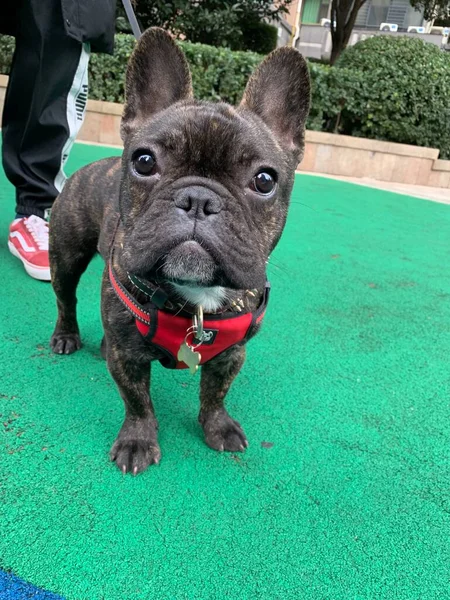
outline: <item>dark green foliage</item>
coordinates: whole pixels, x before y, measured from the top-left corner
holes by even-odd
[[[250,21],[245,23],[244,23],[242,32],[243,44],[242,50],[248,50],[262,54],[268,54],[277,47],[278,31],[277,27],[261,21]]]
[[[274,46],[274,33],[264,21],[269,20],[277,20],[287,12],[292,0],[280,0],[275,3],[271,0],[198,0],[194,2],[186,2],[186,0],[137,0],[135,4],[137,16],[143,28],[154,26],[162,27],[170,31],[177,36],[195,43],[200,43],[220,47],[227,47],[233,50],[249,50],[265,53],[269,52]],[[261,26],[257,32],[257,25]]]
[[[15,45],[15,41],[13,37],[8,36],[4,35],[0,35],[0,74],[8,75],[10,70],[11,63]]]
[[[441,21],[450,19],[450,0],[410,0],[411,5],[417,10],[422,11],[425,19],[428,21],[435,21],[433,20]],[[439,27],[439,23],[433,23]]]
[[[197,98],[208,100],[223,100],[234,104],[239,101],[242,94],[247,80],[257,64],[262,60],[262,56],[248,52],[233,52],[226,48],[220,48],[199,44],[192,44],[188,42],[179,42],[190,64],[194,89]],[[102,55],[93,55],[89,66],[90,84],[89,98],[117,102],[123,102],[124,94],[124,75],[126,64],[134,46],[134,39],[128,35],[117,35],[114,56]]]
[[[343,68],[339,69],[325,65],[310,63],[310,70],[312,93],[312,101],[310,113],[307,125],[309,129],[320,131],[327,131],[335,133],[344,133],[341,127],[351,121],[360,112],[359,100],[361,97],[361,91],[364,86],[364,75],[360,71]]]
[[[247,81],[254,69],[262,60],[263,56],[249,52],[233,52],[225,48],[217,48],[204,45],[181,42],[182,49],[185,53],[191,68],[194,91],[197,98],[208,100],[222,100],[235,104],[239,101],[242,95]]]

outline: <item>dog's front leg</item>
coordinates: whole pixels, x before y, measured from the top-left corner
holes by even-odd
[[[159,462],[161,454],[157,439],[157,430],[158,426],[150,396],[149,388],[150,384],[150,361],[131,360],[119,346],[114,346],[107,338],[107,358],[108,368],[118,387],[125,406],[126,415],[124,422],[110,453],[111,458],[124,473],[131,472],[135,475],[144,470],[150,465]]]
[[[199,421],[203,428],[206,443],[212,448],[221,451],[243,451],[249,444],[239,423],[230,417],[224,406],[224,399],[233,381],[239,372],[245,360],[245,348],[241,346],[235,346],[218,357],[205,364],[202,368],[200,395],[200,408]]]

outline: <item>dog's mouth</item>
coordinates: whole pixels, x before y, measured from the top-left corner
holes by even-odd
[[[196,241],[190,240],[181,243],[171,250],[163,257],[159,261],[155,271],[159,274],[158,278],[170,283],[180,286],[199,287],[210,287],[218,284],[219,272],[217,263],[208,251]]]
[[[265,278],[264,267],[261,268],[259,257],[246,248],[244,253],[238,253],[234,246],[226,245],[211,235],[202,237],[194,236],[192,232],[186,232],[190,236],[161,240],[157,239],[153,253],[144,252],[144,243],[135,244],[135,249],[126,247],[123,256],[123,266],[130,273],[144,280],[155,283],[165,289],[169,286],[203,289],[220,287],[230,291],[263,287]]]

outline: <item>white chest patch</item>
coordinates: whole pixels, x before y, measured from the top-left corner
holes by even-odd
[[[201,287],[172,284],[179,295],[193,305],[197,306],[201,305],[206,312],[214,312],[223,306],[227,296],[226,289],[220,286],[210,287]]]

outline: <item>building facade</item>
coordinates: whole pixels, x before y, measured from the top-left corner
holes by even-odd
[[[409,0],[366,0],[359,12],[348,45],[353,45],[359,41],[375,35],[387,35],[391,36],[404,35],[412,37],[418,37],[429,43],[433,44],[444,50],[450,51],[449,28],[431,27],[431,23],[426,22],[421,12],[415,10],[410,4]],[[278,24],[279,38],[279,45],[292,44],[295,36],[296,42],[296,47],[307,57],[326,61],[330,55],[332,46],[330,28],[331,0],[294,0],[287,15],[283,22]],[[297,36],[295,26],[300,9],[300,30]]]
[[[355,27],[362,28],[379,29],[382,23],[392,23],[398,26],[399,31],[407,31],[408,27],[415,26],[426,26],[426,23],[421,12],[414,9],[410,4],[409,0],[367,0],[360,9],[355,25]],[[331,0],[294,0],[286,17],[286,21],[291,27],[295,25],[295,21],[298,9],[299,2],[301,2],[301,23],[307,25],[316,24],[320,24],[323,19],[330,18],[331,6]]]

